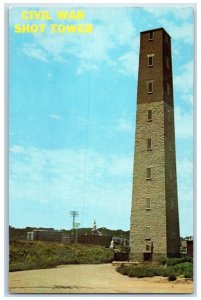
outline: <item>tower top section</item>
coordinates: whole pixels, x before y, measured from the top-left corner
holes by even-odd
[[[140,34],[144,34],[150,32],[162,31],[170,37],[168,38],[171,38],[169,34],[167,32],[163,27],[159,27],[161,28],[157,28],[144,31],[140,32]]]
[[[173,93],[172,70],[171,45],[171,38],[169,34],[162,28],[157,28],[141,32],[140,37],[140,52],[139,63],[138,86],[138,104],[163,101],[173,107]]]

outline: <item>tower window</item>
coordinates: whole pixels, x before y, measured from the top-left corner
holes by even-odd
[[[146,210],[150,210],[151,208],[151,199],[152,198],[148,197],[146,199]]]
[[[153,40],[154,38],[154,31],[150,31],[149,34],[149,40]]]
[[[150,180],[151,178],[151,168],[147,168],[147,180]]]
[[[170,200],[170,207],[172,211],[174,208],[174,202],[172,197]]]
[[[145,229],[145,239],[151,239],[151,233],[150,226],[146,226]]]
[[[148,62],[148,67],[153,67],[154,66],[153,61],[154,54],[149,54],[148,56],[147,54]]]
[[[146,245],[146,251],[150,251],[150,245]]]
[[[167,83],[167,94],[169,97],[170,93],[170,86],[168,82]]]
[[[153,80],[149,81],[147,81],[147,93],[149,94],[153,93]]]
[[[172,240],[175,240],[176,239],[176,235],[175,232],[172,232]]]
[[[170,65],[170,61],[168,56],[166,56],[166,66],[169,70]]]
[[[147,150],[152,150],[152,141],[149,137],[147,140]]]
[[[148,110],[148,121],[152,121],[152,110]]]
[[[171,122],[171,118],[170,111],[168,108],[167,113],[167,119],[169,123]]]

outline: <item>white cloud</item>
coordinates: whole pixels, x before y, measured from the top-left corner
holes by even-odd
[[[129,121],[125,119],[121,118],[118,122],[118,124],[116,128],[117,131],[127,132],[128,131],[133,131],[133,124]]]
[[[172,54],[173,60],[178,58],[181,54],[180,50],[181,52],[181,50],[178,45],[178,43],[174,43],[170,46],[172,46]]]
[[[85,9],[86,18],[88,23],[94,23],[94,30],[92,34],[84,35],[59,34],[55,35],[47,31],[46,34],[36,34],[32,36],[34,40],[34,45],[26,46],[24,50],[25,54],[41,60],[46,61],[48,56],[49,61],[64,62],[70,63],[68,62],[76,61],[76,68],[77,74],[81,74],[86,71],[99,71],[103,64],[103,63],[115,68],[115,70],[119,70],[124,74],[132,77],[138,60],[135,53],[134,48],[137,49],[137,45],[133,46],[135,44],[136,32],[132,19],[131,10],[125,7],[126,8],[89,8]],[[78,59],[76,60],[70,59],[72,55]],[[133,63],[132,53],[134,57],[134,61]],[[50,13],[54,15],[55,11]],[[116,51],[120,48],[120,52]]]
[[[165,29],[166,27],[167,32],[171,33],[171,37],[177,41],[180,40],[184,43],[191,44],[193,44],[194,38],[194,31],[193,33],[194,28],[193,24],[186,22],[178,24],[176,24],[173,22],[167,21],[167,19],[162,19],[164,20],[161,20],[164,25]]]
[[[92,63],[89,60],[87,63],[83,61],[81,61],[80,64],[77,69],[77,74],[80,75],[84,73],[86,71],[95,70],[93,71],[98,71],[100,70],[98,66],[96,64]]]
[[[193,204],[193,161],[190,159],[186,157],[185,156],[182,160],[178,160],[177,163],[177,168],[178,188],[178,195],[180,204],[180,208],[183,209],[183,205],[184,206],[188,203],[190,206],[190,210],[192,210]]]
[[[34,47],[25,48],[23,52],[27,55],[43,61],[47,61],[47,57],[51,60],[64,63],[72,61],[71,55],[77,57],[77,73],[82,74],[83,72],[92,70],[99,71],[102,63],[112,66],[123,74],[132,77],[138,64],[138,55],[135,49],[138,49],[139,43],[139,37],[137,37],[137,32],[133,20],[135,7],[107,8],[96,7],[98,8],[85,8],[86,22],[95,24],[93,34],[85,35],[58,34],[54,35],[47,30],[46,34],[37,34],[33,35],[34,43]],[[193,39],[193,24],[186,22],[192,15],[193,10],[189,8],[163,7],[147,7],[142,9],[155,17],[160,17],[163,24],[171,33],[172,37],[183,42],[192,43]],[[15,9],[11,14],[11,22],[20,16],[20,9]],[[57,8],[48,8],[48,10],[55,21]],[[176,20],[180,20],[179,24],[172,21],[167,21],[166,17],[168,14],[173,16]],[[118,54],[113,53],[119,48],[126,48]]]
[[[89,123],[89,119],[87,118],[76,116],[75,119],[77,124],[79,124],[81,126],[87,126]]]
[[[186,20],[192,17],[193,15],[193,8],[189,7],[177,7],[179,8],[173,7],[172,10],[172,14],[174,15],[175,19]]]
[[[174,77],[174,93],[178,95],[177,97],[186,104],[191,106],[189,107],[192,107],[193,102],[193,98],[194,74],[194,69],[193,62],[191,61],[185,64],[181,65],[175,72]],[[177,111],[178,117],[179,118],[181,118],[181,112]],[[185,120],[186,122],[190,120]]]
[[[110,163],[109,168],[109,172],[113,175],[121,176],[125,176],[127,177],[131,175],[133,170],[133,155],[129,157],[125,156],[123,157],[113,156]]]
[[[177,162],[177,168],[178,176],[182,178],[186,178],[187,176],[187,179],[190,175],[192,178],[193,174],[193,164],[192,160],[188,159],[189,158],[184,158],[184,159]]]
[[[47,56],[43,49],[38,48],[38,46],[34,44],[26,44],[28,43],[24,44],[22,50],[24,54],[30,57],[32,57],[39,60],[46,62],[48,62]]]
[[[63,119],[60,115],[56,114],[49,114],[49,118],[51,118],[51,119],[59,121]]]
[[[193,116],[191,111],[189,112],[185,112],[180,109],[182,108],[176,107],[175,110],[175,126],[176,138],[182,138],[184,139],[193,137]]]
[[[80,150],[58,149],[54,150],[31,147],[26,148],[15,144],[10,150],[10,204],[12,208],[13,202],[17,206],[18,201],[26,203],[27,202],[34,204],[46,204],[51,208],[59,205],[67,210],[75,209],[79,209],[83,216],[83,222],[86,222],[90,214],[95,216],[104,214],[107,206],[108,211],[108,222],[113,217],[112,226],[118,226],[119,222],[119,216],[123,211],[129,223],[131,196],[132,160],[132,153],[129,157],[118,155],[106,155],[90,150]],[[20,153],[15,151],[20,149]],[[42,210],[41,214],[46,213]]]
[[[118,71],[124,74],[125,74],[137,77],[138,62],[139,60],[138,56],[138,52],[135,50],[131,51],[129,51],[125,53],[121,56],[118,58],[119,64]]]
[[[180,184],[179,188],[178,189],[178,194],[179,200],[181,207],[184,205],[184,202],[191,204],[189,211],[192,210],[193,206],[193,187],[191,183],[191,186],[183,184]]]
[[[194,28],[191,19],[193,16],[193,9],[189,7],[163,7],[159,6],[161,7],[147,7],[143,9],[145,11],[149,13],[154,17],[159,18],[159,22],[167,31],[167,32],[171,33],[171,37],[176,40],[182,40],[182,42],[192,44],[193,42],[193,32]]]
[[[185,64],[181,65],[178,69],[177,72],[174,77],[174,87],[176,91],[177,89],[179,93],[186,94],[192,93],[193,88],[194,70],[193,61],[190,61]]]
[[[71,48],[71,42],[72,36],[67,36],[67,37],[63,35],[53,35],[46,32],[46,34],[44,35],[35,35],[33,36],[34,40],[37,45],[38,48],[43,49],[47,56],[49,56],[51,60],[62,63],[68,63],[68,61],[64,56],[65,46],[68,50],[68,48],[72,49]]]
[[[14,145],[10,150],[11,152],[16,153],[23,153],[24,152],[24,148],[23,147],[18,145]]]
[[[189,95],[187,92],[186,94],[182,94],[180,97],[182,101],[186,102],[187,104],[191,104],[192,106],[193,102],[193,95],[189,93]]]
[[[191,17],[193,12],[192,8],[186,7],[188,8],[182,7],[165,7],[159,6],[161,7],[147,7],[142,9],[152,15],[157,17],[166,16],[169,14],[170,14],[176,18],[174,19],[185,20]]]

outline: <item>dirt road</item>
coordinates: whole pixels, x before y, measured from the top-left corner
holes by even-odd
[[[9,275],[9,289],[11,293],[67,293],[65,294],[74,293],[150,293],[192,293],[193,289],[193,285],[192,281],[185,281],[183,278],[174,282],[168,282],[167,278],[160,277],[146,278],[140,279],[124,276],[115,271],[115,267],[110,264],[101,264],[99,265],[71,265],[61,266],[52,269],[34,270],[18,272],[11,272]]]

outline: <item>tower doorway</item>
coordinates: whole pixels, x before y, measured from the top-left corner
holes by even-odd
[[[144,253],[143,256],[143,260],[146,261],[152,261],[152,253]]]

